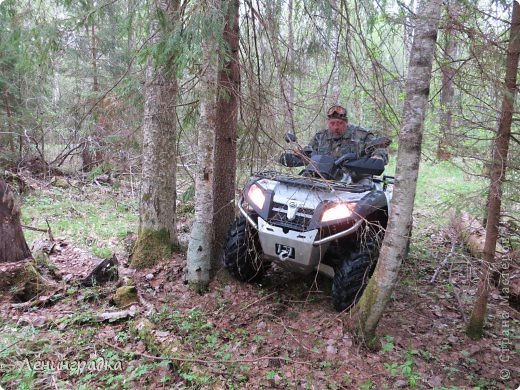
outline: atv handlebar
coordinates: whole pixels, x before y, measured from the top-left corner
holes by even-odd
[[[368,157],[358,158],[357,153],[347,153],[335,160],[329,155],[312,155],[312,149],[306,147],[301,150],[299,156],[292,152],[286,152],[281,155],[279,161],[283,166],[294,167],[302,166],[305,164],[304,160],[306,156],[312,158],[304,171],[304,175],[319,173],[319,175],[328,179],[335,177],[338,169],[342,167],[361,175],[371,175],[378,176],[382,174],[385,168],[385,164],[383,160],[379,159],[375,159]]]
[[[342,163],[347,160],[355,160],[357,159],[357,155],[354,153],[347,153],[336,160],[335,160],[334,164],[337,166],[341,166]]]
[[[291,132],[286,132],[284,138],[287,143],[293,143],[297,141],[296,136],[295,134]]]

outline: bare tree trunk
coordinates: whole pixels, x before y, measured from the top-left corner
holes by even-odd
[[[335,14],[332,36],[331,48],[331,52],[332,56],[331,61],[333,65],[332,76],[332,89],[331,104],[337,104],[339,103],[341,87],[340,76],[340,61],[339,54],[340,36],[341,32],[340,25],[342,19],[339,12],[337,12],[337,4],[336,0],[331,0],[331,4],[333,11],[334,16]]]
[[[205,290],[210,280],[212,259],[216,257],[214,251],[213,201],[213,162],[215,135],[216,113],[216,83],[218,75],[218,69],[216,45],[216,37],[207,37],[203,43],[203,64],[205,68],[201,77],[201,92],[200,115],[198,129],[197,165],[195,199],[195,217],[191,232],[187,255],[187,280],[192,286],[201,291]],[[206,5],[206,11],[208,18],[217,14],[221,4],[218,0]]]
[[[413,39],[414,34],[413,23],[413,17],[414,17],[413,13],[416,8],[415,0],[411,0],[407,7],[413,12],[408,13],[408,15],[405,20],[403,24],[403,48],[404,50],[403,55],[405,59],[408,56],[412,49]]]
[[[500,122],[493,146],[492,160],[490,170],[490,184],[487,211],[486,236],[483,253],[484,271],[477,293],[477,298],[466,331],[469,337],[476,339],[482,338],[487,308],[487,304],[490,287],[490,265],[494,262],[501,208],[502,194],[502,184],[505,179],[512,120],[517,83],[517,76],[520,53],[520,4],[514,0],[509,45],[507,55],[505,85]]]
[[[91,171],[95,167],[99,165],[104,160],[99,148],[100,138],[97,126],[95,124],[87,139],[81,153],[82,159],[82,171],[87,172]],[[91,48],[92,80],[92,91],[96,99],[99,91],[97,55],[95,22],[92,21],[92,25],[90,27],[86,26],[86,33],[90,36]],[[95,5],[91,1],[88,6],[92,7]]]
[[[31,257],[31,252],[25,240],[20,221],[20,209],[16,202],[12,191],[3,180],[0,180],[0,263],[9,262],[16,262]]]
[[[14,157],[15,152],[14,137],[14,127],[13,125],[10,101],[9,97],[8,88],[6,87],[3,94],[6,113],[7,119],[7,125],[8,133],[6,137],[7,138],[7,142],[9,146],[9,149]]]
[[[406,83],[406,96],[404,104],[402,126],[399,135],[399,146],[398,150],[396,180],[392,209],[386,234],[382,246],[377,267],[358,305],[357,320],[357,329],[363,336],[369,347],[376,347],[376,328],[379,321],[389,300],[396,281],[407,243],[407,237],[412,221],[412,216],[421,152],[423,125],[428,99],[434,52],[442,0],[423,0],[417,15],[417,21]]]
[[[440,101],[440,135],[437,150],[437,160],[446,161],[451,159],[451,150],[454,145],[454,138],[452,126],[452,112],[454,97],[454,79],[456,71],[453,65],[457,55],[457,45],[454,26],[457,21],[460,11],[460,5],[458,0],[448,2],[447,9],[447,19],[445,33],[446,44],[445,45],[443,62],[441,66],[442,78],[442,87]]]
[[[224,3],[227,8],[224,31],[224,40],[227,44],[227,49],[221,49],[221,58],[219,62],[222,67],[219,71],[218,80],[217,112],[214,157],[214,177],[213,190],[215,199],[214,201],[213,226],[229,226],[234,218],[234,211],[236,163],[236,140],[237,136],[238,100],[240,81],[239,52],[239,0],[234,0]],[[215,230],[215,242],[219,252],[225,238],[226,228]],[[219,264],[218,256],[213,256],[212,269]]]
[[[175,111],[177,92],[176,70],[172,59],[166,64],[154,64],[151,59],[147,65],[146,76],[144,118],[143,127],[143,161],[140,206],[140,218],[139,233],[132,258],[131,266],[135,268],[145,268],[151,266],[162,258],[167,258],[178,244],[176,225],[176,121]],[[169,23],[175,22],[175,14],[179,5],[179,0],[164,0],[156,2],[157,10],[162,12],[169,17]],[[151,28],[151,44],[157,44],[163,35],[157,18],[152,21]]]
[[[96,23],[92,22],[91,31],[91,41],[92,46],[91,48],[92,54],[92,58],[93,80],[93,91],[94,93],[99,92],[98,74],[97,67],[97,54],[96,39],[95,24]]]
[[[293,67],[294,65],[293,60],[294,44],[293,21],[293,0],[289,0],[288,5],[289,16],[288,25],[288,31],[287,50],[285,71],[282,77],[284,85],[283,91],[287,109],[285,113],[285,128],[287,133],[294,133],[295,126],[294,121],[294,84]]]
[[[268,23],[263,25],[268,29],[271,38],[272,52],[279,81],[281,96],[281,104],[284,108],[283,112],[284,120],[284,129],[286,133],[294,133],[294,78],[292,75],[294,43],[293,28],[292,22],[294,5],[292,0],[289,0],[288,6],[289,18],[288,34],[287,41],[283,46],[287,47],[286,56],[282,55],[279,42],[280,38],[280,32],[278,16],[278,9],[279,4],[275,2],[270,3],[268,7]]]

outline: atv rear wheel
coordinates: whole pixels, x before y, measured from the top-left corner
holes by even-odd
[[[262,252],[258,237],[258,232],[251,227],[242,215],[234,221],[229,230],[224,247],[224,266],[231,275],[240,281],[249,282],[253,282],[259,280],[265,273],[267,265],[262,258]]]
[[[335,267],[335,272],[332,287],[332,299],[334,308],[339,312],[348,308],[361,297],[363,291],[367,284],[369,279],[372,274],[378,254],[378,247],[372,242],[367,242],[364,246],[359,249],[349,253],[337,267]]]

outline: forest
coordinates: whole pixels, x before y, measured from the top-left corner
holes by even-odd
[[[520,48],[520,2],[501,0],[313,0],[0,0],[0,389],[179,388],[210,389],[517,389],[520,385],[520,184],[520,120],[517,100]],[[346,142],[333,151],[323,149],[319,136],[331,142]],[[332,128],[345,128],[349,138],[334,138]]]

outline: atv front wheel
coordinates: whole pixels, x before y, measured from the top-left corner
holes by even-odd
[[[349,307],[360,298],[375,267],[374,267],[378,254],[378,247],[369,241],[361,248],[347,254],[343,261],[336,267],[332,287],[332,299],[334,308],[339,312],[343,311]]]
[[[247,222],[245,218],[241,215],[231,226],[228,233],[224,247],[224,266],[232,276],[241,281],[248,282],[253,282],[259,280],[265,273],[267,266],[262,258],[262,252],[258,237],[258,232],[251,227]]]

